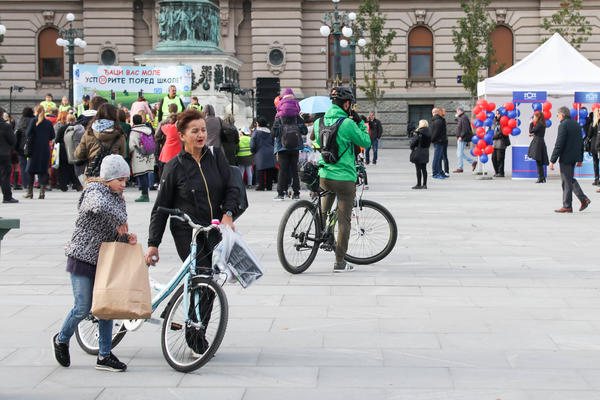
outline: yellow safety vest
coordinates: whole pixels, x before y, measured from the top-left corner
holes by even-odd
[[[84,105],[83,103],[82,103],[78,105],[77,111],[77,115],[79,116],[83,114],[85,110]],[[88,105],[88,111],[89,109],[89,103]]]
[[[54,102],[50,101],[43,101],[39,104],[42,105],[44,108],[46,116],[47,115],[49,115],[51,110],[55,108],[56,108],[56,104]]]
[[[188,107],[188,109],[195,109],[199,111],[202,111],[202,105],[198,104],[194,104],[190,103]]]
[[[183,111],[182,109],[181,102],[178,96],[175,96],[175,98],[171,99],[167,96],[163,99],[162,114],[162,119],[164,119],[169,116],[169,111],[168,111],[170,103],[171,104],[176,104],[177,106],[177,111],[178,113]]]
[[[251,152],[250,145],[251,137],[246,135],[242,135],[239,139],[239,150],[237,154],[238,157],[242,157],[251,156]]]
[[[58,109],[60,113],[61,112],[65,112],[67,111],[71,108],[73,108],[69,105],[65,105],[67,106],[61,104]]]

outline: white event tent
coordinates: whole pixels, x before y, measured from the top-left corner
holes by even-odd
[[[550,158],[557,135],[558,120],[556,116],[556,112],[560,106],[572,107],[575,92],[595,92],[600,91],[600,68],[590,61],[569,44],[560,34],[555,33],[552,37],[523,59],[505,71],[495,76],[484,80],[478,83],[478,97],[494,102],[499,106],[512,100],[513,91],[547,91],[548,99],[552,104],[552,126],[546,130],[546,142]],[[522,134],[518,136],[511,136],[512,147],[528,146],[531,140],[528,135],[528,128],[533,112],[530,104],[523,103],[519,105]],[[505,165],[506,172],[512,171],[512,152],[507,150]],[[591,113],[591,105],[584,104]]]

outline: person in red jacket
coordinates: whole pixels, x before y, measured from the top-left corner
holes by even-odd
[[[166,137],[165,142],[163,146],[160,154],[159,161],[166,164],[167,163],[178,154],[181,152],[181,146],[182,146],[177,129],[175,122],[170,124],[166,124],[162,126],[162,131]]]

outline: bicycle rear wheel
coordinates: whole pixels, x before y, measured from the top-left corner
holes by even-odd
[[[194,277],[187,294],[187,304],[185,299],[183,286],[179,287],[165,310],[161,338],[161,344],[164,357],[172,368],[181,372],[191,372],[203,366],[214,356],[224,337],[228,320],[228,305],[225,293],[221,287],[209,277]],[[188,317],[186,320],[186,307],[188,312]]]
[[[86,318],[79,323],[75,333],[76,339],[81,348],[87,353],[91,355],[98,355],[99,349],[99,336],[98,319],[91,314],[89,314]],[[113,330],[111,348],[113,348],[117,346],[123,338],[127,331],[122,320],[113,320]]]
[[[293,274],[298,274],[303,272],[311,265],[315,258],[318,250],[318,244],[317,240],[320,236],[321,230],[320,225],[317,220],[316,209],[312,202],[305,200],[294,202],[288,209],[287,209],[282,218],[279,226],[277,240],[277,250],[279,259],[281,264],[285,270]]]
[[[361,200],[358,213],[353,209],[351,224],[351,231],[345,260],[357,264],[370,264],[381,260],[389,254],[393,249],[396,243],[397,237],[397,228],[395,220],[389,211],[381,205],[375,202],[367,200]]]

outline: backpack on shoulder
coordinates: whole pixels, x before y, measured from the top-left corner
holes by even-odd
[[[65,131],[64,136],[64,144],[67,156],[67,163],[73,165],[81,161],[76,158],[74,154],[75,150],[78,146],[85,132],[85,128],[80,124],[78,124],[69,126]]]
[[[303,141],[299,124],[294,120],[294,123],[285,123],[283,119],[284,118],[280,118],[281,128],[281,142],[283,147],[290,149],[297,148],[303,145]]]
[[[146,155],[154,154],[156,147],[155,141],[153,135],[139,130],[132,130],[132,132],[137,132],[140,136],[140,143],[139,150],[141,154]]]
[[[336,164],[346,152],[350,149],[352,144],[350,143],[344,151],[339,155],[339,146],[337,142],[338,131],[341,124],[345,118],[341,117],[334,125],[326,126],[323,118],[320,119],[319,124],[319,143],[321,147],[321,154],[324,162],[328,164]]]
[[[100,176],[100,169],[102,161],[105,157],[111,154],[111,148],[115,145],[119,138],[119,135],[117,135],[112,142],[108,147],[103,147],[101,140],[96,139],[100,149],[96,155],[93,159],[88,165],[85,175],[88,177],[96,177]]]

